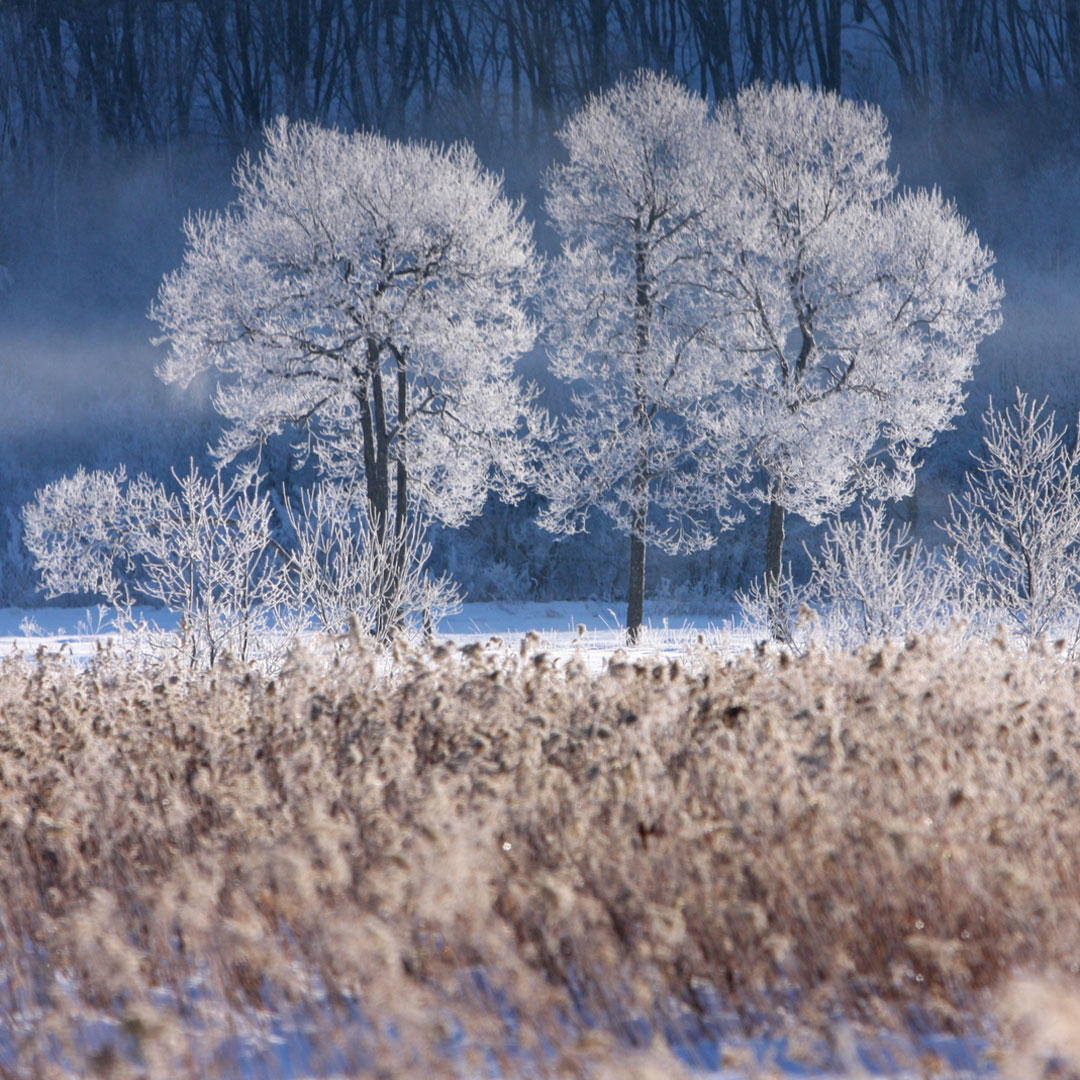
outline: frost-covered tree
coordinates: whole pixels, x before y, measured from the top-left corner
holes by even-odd
[[[781,581],[786,512],[795,512],[813,523],[844,508],[862,493],[884,500],[912,490],[915,457],[959,413],[979,342],[998,327],[1002,288],[991,271],[992,255],[938,191],[896,191],[896,178],[887,165],[890,142],[881,110],[805,88],[754,86],[717,111],[717,145],[728,175],[713,286],[730,311],[723,338],[724,366],[738,380],[739,408],[725,412],[715,434],[724,441],[737,439],[764,479],[757,495],[769,508],[766,562],[766,589]],[[779,616],[773,632],[786,633]]]
[[[705,101],[666,77],[644,72],[589,101],[559,132],[569,157],[546,176],[548,214],[563,240],[563,251],[553,270],[546,295],[553,372],[576,390],[541,486],[549,501],[540,523],[557,532],[584,530],[589,509],[600,508],[630,540],[628,634],[634,641],[641,626],[647,545],[654,544],[671,553],[693,551],[715,543],[715,509],[725,501],[722,461],[706,452],[702,425],[689,424],[689,418],[708,406],[719,382],[714,338],[717,309],[706,286],[713,253],[711,223],[720,172]]]
[[[236,175],[239,197],[226,213],[191,217],[186,224],[187,248],[182,267],[165,278],[152,312],[171,348],[159,374],[182,383],[211,366],[223,373],[214,404],[230,423],[220,448],[226,458],[286,429],[299,430],[301,453],[313,451],[328,476],[363,481],[367,516],[381,541],[404,534],[410,503],[448,525],[459,525],[480,510],[489,492],[514,500],[527,474],[529,433],[541,420],[513,373],[514,361],[534,343],[534,329],[522,306],[538,271],[529,227],[469,147],[392,142],[374,133],[348,134],[282,119],[267,129],[261,157],[241,160]]]

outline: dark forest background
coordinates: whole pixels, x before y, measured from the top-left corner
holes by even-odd
[[[209,382],[181,391],[158,383],[147,310],[163,274],[178,265],[184,247],[180,226],[188,211],[227,205],[236,154],[257,149],[263,124],[280,113],[348,128],[369,127],[393,136],[471,141],[486,164],[505,175],[508,192],[525,198],[543,251],[554,247],[543,216],[540,175],[559,154],[556,128],[590,94],[640,67],[667,71],[714,100],[754,80],[808,83],[879,103],[890,118],[901,184],[941,186],[995,251],[1007,293],[1004,328],[985,346],[966,414],[926,457],[915,496],[899,509],[929,539],[949,492],[959,487],[987,397],[1004,398],[1015,384],[1049,399],[1061,418],[1073,420],[1080,403],[1076,344],[1080,327],[1080,0],[251,0],[0,0],[0,605],[35,603],[33,575],[20,541],[19,508],[45,482],[77,467],[127,467],[165,478],[171,466],[204,459],[217,430]],[[535,505],[492,506],[468,529],[436,536],[436,563],[454,573],[475,599],[618,597],[624,590],[622,541],[599,519],[589,536],[557,541],[531,524]],[[703,556],[651,560],[650,591],[674,602],[714,604],[758,571],[764,522],[750,519]],[[268,448],[264,460],[276,483],[298,483],[285,445]],[[523,373],[545,385],[545,358],[538,350]],[[551,388],[547,401],[557,411],[561,397]]]

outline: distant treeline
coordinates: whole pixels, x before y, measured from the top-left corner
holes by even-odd
[[[667,71],[708,97],[722,97],[750,81],[795,81],[879,99],[890,95],[923,112],[1051,95],[1073,107],[1080,101],[1080,0],[6,0],[0,14],[0,153],[29,154],[58,142],[88,135],[121,145],[154,145],[195,136],[240,145],[277,113],[397,134],[452,129],[454,116],[484,117],[514,138],[550,129],[592,92],[638,66]]]

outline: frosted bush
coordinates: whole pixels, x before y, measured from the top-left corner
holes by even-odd
[[[953,584],[961,608],[979,626],[990,628],[1001,622],[1028,640],[1051,634],[1065,634],[1075,642],[1080,615],[1080,449],[1055,422],[1055,413],[1017,389],[1015,403],[1001,411],[991,403],[983,417],[985,432],[982,450],[960,496],[951,500],[949,517],[940,525],[953,545],[951,557]]]
[[[745,589],[735,591],[734,598],[742,624],[755,640],[762,641],[773,639],[801,653],[820,630],[817,621],[817,614],[810,605],[812,595],[807,585],[796,583],[789,563],[784,567],[779,578],[774,580],[766,575],[756,576]]]
[[[351,622],[383,645],[397,632],[419,628],[429,634],[443,617],[460,609],[461,594],[449,576],[432,577],[426,569],[431,549],[424,539],[424,522],[413,516],[400,537],[372,525],[362,501],[348,487],[324,483],[302,497],[299,510],[287,504],[287,514],[296,536],[296,548],[289,554],[285,594],[286,616],[294,633],[312,629],[340,633]]]
[[[946,564],[913,537],[910,523],[891,525],[885,508],[879,504],[861,510],[858,520],[848,521],[834,518],[818,552],[811,556],[812,569],[806,598],[821,614],[825,638],[834,645],[853,647],[871,639],[898,637],[943,626],[953,614],[951,580]]]
[[[282,563],[271,533],[272,508],[253,468],[240,469],[229,478],[220,470],[206,477],[192,467],[182,476],[174,472],[175,491],[143,475],[129,481],[123,468],[110,472],[81,470],[43,487],[24,509],[25,537],[47,596],[96,593],[111,608],[116,629],[141,632],[143,643],[176,646],[192,664],[213,664],[224,650],[240,660],[253,657],[265,640],[274,608],[284,599]],[[180,631],[175,635],[133,617],[136,603],[163,607],[180,616]]]

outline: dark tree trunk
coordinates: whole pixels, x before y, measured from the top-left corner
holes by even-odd
[[[643,619],[643,606],[645,587],[646,549],[645,536],[647,511],[634,510],[630,543],[629,584],[627,615],[627,637],[630,644],[636,643],[640,636]]]
[[[790,642],[791,634],[784,606],[781,587],[783,576],[783,555],[786,511],[777,498],[777,491],[775,483],[770,504],[766,548],[766,566],[765,585],[771,636],[776,640]]]
[[[590,69],[588,81],[588,89],[593,92],[604,89],[608,84],[607,59],[606,55],[607,43],[607,18],[608,0],[589,0],[589,53]]]
[[[821,88],[838,93],[841,88],[842,67],[841,34],[842,25],[840,0],[823,0],[820,13],[818,9],[818,0],[811,0],[808,9],[811,33],[818,66],[818,78]]]
[[[628,642],[633,644],[639,640],[643,617],[643,606],[645,583],[645,550],[649,503],[649,465],[646,446],[650,419],[649,404],[645,395],[642,359],[650,344],[651,298],[649,289],[647,244],[643,238],[638,238],[635,251],[636,307],[636,347],[637,351],[634,419],[642,437],[641,456],[632,486],[631,535],[627,621]]]
[[[364,444],[365,478],[369,520],[381,548],[384,552],[396,541],[396,523],[392,519],[392,505],[389,466],[391,436],[388,426],[384,383],[381,370],[382,349],[373,338],[367,341],[366,369],[363,384],[365,393],[359,409]],[[388,560],[380,571],[381,579],[376,585],[379,601],[376,607],[374,631],[377,641],[386,642],[393,631],[393,614],[386,599],[391,595],[393,574],[397,572],[392,560]],[[403,490],[400,470],[397,477],[399,493]]]
[[[397,447],[394,536],[399,542],[405,531],[407,508],[407,455],[406,433],[408,394],[406,359],[404,353],[396,352],[397,370],[397,429],[396,433]],[[399,545],[398,555],[404,554]]]
[[[384,538],[390,523],[390,486],[389,473],[390,435],[388,431],[386,401],[380,362],[380,350],[369,348],[369,373],[373,402],[373,412],[376,452],[376,480],[377,502],[375,509],[379,519],[374,523],[380,539]]]
[[[391,590],[396,590],[397,583],[406,571],[406,547],[404,538],[407,522],[407,455],[406,432],[408,397],[406,354],[395,349],[395,356],[397,364],[397,395],[396,462],[393,546],[387,568],[390,579],[387,584]],[[386,620],[393,632],[404,630],[404,614],[399,610],[389,614]],[[425,637],[432,636],[425,627]]]
[[[200,0],[199,4],[213,56],[217,97],[211,104],[218,113],[221,126],[227,138],[233,142],[241,137],[237,127],[237,110],[232,91],[230,68],[230,33],[227,27],[227,17],[224,8],[211,0]]]

